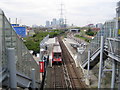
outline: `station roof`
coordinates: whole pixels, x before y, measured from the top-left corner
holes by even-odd
[[[49,38],[48,41],[44,42],[48,45],[49,44],[55,44],[55,38]]]
[[[53,52],[57,53],[61,53],[61,47],[59,45],[55,45],[53,49]]]

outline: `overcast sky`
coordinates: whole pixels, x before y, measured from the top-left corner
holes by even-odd
[[[66,17],[67,21],[68,24],[73,24],[79,26],[83,26],[89,23],[93,23],[94,24],[102,22],[100,23],[102,23],[107,20],[109,20],[115,17],[115,12],[116,14],[115,8],[116,10],[116,5],[119,0],[0,0],[0,7],[4,12],[8,19],[9,17],[12,19],[12,23],[15,23],[15,18],[18,18],[18,22],[21,24],[32,25],[36,24],[37,25],[45,25],[46,20],[51,20],[54,18],[59,18],[60,16],[60,5],[62,1],[63,5],[64,3],[63,8],[64,17]]]

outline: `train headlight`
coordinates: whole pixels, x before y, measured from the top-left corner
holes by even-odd
[[[59,60],[62,61],[62,59]]]

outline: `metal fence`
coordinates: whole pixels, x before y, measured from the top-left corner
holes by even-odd
[[[80,53],[80,59],[79,59],[82,64],[85,64],[83,63],[87,62],[87,57],[88,59],[87,55],[88,57],[88,50],[92,51],[91,52],[91,56],[100,49],[100,42],[101,36],[104,36],[104,40],[106,40],[106,38],[110,37],[115,38],[116,34],[115,36],[116,32],[116,20],[109,20],[111,21],[106,21],[104,24],[104,28],[98,32],[96,36],[94,38],[87,46],[87,47],[81,55]],[[117,48],[119,47],[117,46],[116,46]]]
[[[30,78],[31,76],[31,71],[33,67],[35,70],[36,80],[40,81],[38,80],[40,80],[39,70],[39,66],[33,58],[31,54],[29,52],[27,48],[24,44],[21,38],[19,38],[19,37],[15,32],[11,25],[5,16],[2,10],[0,10],[0,66],[2,69],[6,69],[7,67],[8,62],[7,59],[7,50],[5,49],[10,48],[15,48],[16,66],[16,70],[20,73]]]
[[[115,38],[107,38],[107,42],[109,45],[108,46],[108,50],[107,50],[110,54],[116,56],[114,57],[118,57],[116,58],[120,63],[120,46],[119,48],[120,44],[120,40]],[[118,58],[119,58],[119,59],[118,60]]]

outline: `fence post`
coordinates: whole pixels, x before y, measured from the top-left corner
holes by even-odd
[[[7,56],[8,62],[8,66],[10,78],[10,83],[9,81],[10,85],[10,88],[12,88],[16,89],[17,87],[16,73],[16,65],[15,61],[16,63],[15,54],[15,49],[13,48],[7,48],[7,54],[8,58]]]
[[[102,74],[103,62],[103,55],[104,43],[104,38],[105,37],[101,36],[101,40],[100,49],[100,60],[99,71],[98,84],[98,88],[101,88],[101,84]]]
[[[35,90],[36,86],[35,85],[35,69],[33,68],[31,72],[32,84],[32,89]]]
[[[87,80],[88,80],[87,84],[90,85],[90,77],[89,73],[90,67],[90,50],[88,50],[88,64],[87,71],[88,69],[87,74]]]
[[[111,88],[114,88],[115,84],[115,75],[116,65],[115,60],[113,60],[112,65],[112,73],[111,84]]]

